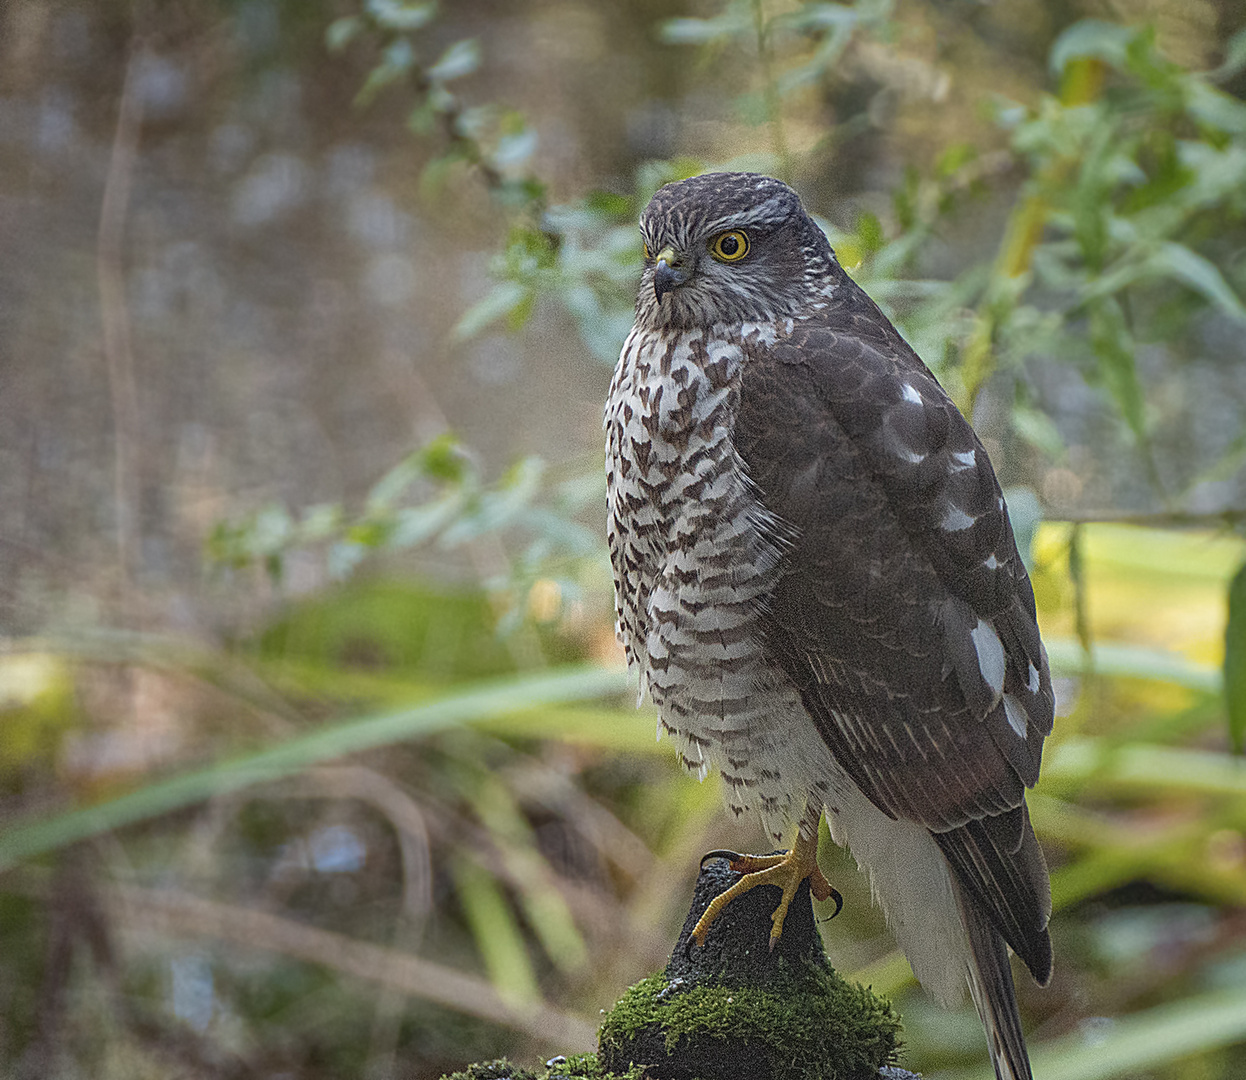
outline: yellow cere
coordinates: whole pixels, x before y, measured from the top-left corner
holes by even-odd
[[[749,249],[749,241],[747,235],[741,230],[732,230],[717,235],[710,242],[709,250],[712,256],[721,261],[728,262],[734,262],[744,258],[747,254]]]

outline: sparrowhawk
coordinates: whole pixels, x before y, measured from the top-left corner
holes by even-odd
[[[794,849],[784,858],[739,857],[743,888],[768,880],[784,888],[774,934],[800,879],[811,876],[817,895],[830,894],[815,859],[818,818],[825,811],[832,838],[852,851],[921,983],[945,1003],[969,990],[986,1030],[997,1078],[1031,1080],[1009,962],[1009,945],[1041,984],[1051,976],[1050,883],[1023,796],[1038,778],[1042,744],[1052,727],[1054,698],[1031,585],[1020,558],[999,484],[982,443],[919,357],[839,264],[825,236],[787,184],[759,174],[706,174],[659,189],[640,220],[646,255],[635,319],[613,377],[606,410],[609,537],[620,640],[687,767],[703,774],[717,768],[736,814],[755,809],[776,841],[796,824]]]

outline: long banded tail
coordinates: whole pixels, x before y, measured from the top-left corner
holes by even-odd
[[[1033,1080],[1018,1010],[1008,948],[1003,938],[974,900],[958,887],[958,901],[972,953],[969,974],[969,989],[987,1036],[988,1045],[997,1080]]]

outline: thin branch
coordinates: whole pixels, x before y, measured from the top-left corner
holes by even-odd
[[[114,428],[114,497],[116,510],[118,561],[123,585],[136,565],[139,503],[139,489],[137,473],[139,415],[124,278],[123,240],[134,166],[137,156],[142,117],[142,103],[136,91],[136,72],[146,53],[140,43],[131,51],[121,95],[111,157],[103,194],[97,244],[97,277],[100,296],[104,351],[107,367]]]
[[[253,951],[273,952],[327,967],[350,977],[394,988],[401,993],[519,1031],[547,1045],[570,1051],[589,1051],[596,1046],[595,1028],[588,1020],[544,1004],[523,1011],[506,1004],[490,982],[439,963],[299,923],[264,911],[211,901],[178,891],[119,886],[107,893],[118,909],[119,923],[133,933],[212,938]]]
[[[792,177],[791,158],[788,150],[782,118],[782,101],[774,75],[771,61],[769,37],[770,29],[765,15],[764,0],[752,0],[753,13],[759,61],[763,82],[765,106],[780,178],[790,183]]]
[[[423,812],[411,796],[390,778],[361,764],[320,766],[292,779],[287,793],[305,798],[309,796],[359,800],[370,806],[390,823],[398,841],[403,871],[403,906],[405,915],[415,929],[421,927],[433,910],[431,846]]]
[[[1055,522],[1067,522],[1073,524],[1126,524],[1160,528],[1204,528],[1218,526],[1231,529],[1246,524],[1246,509],[1228,509],[1204,512],[1163,511],[1132,513],[1102,509],[1067,512],[1044,513],[1044,520]]]

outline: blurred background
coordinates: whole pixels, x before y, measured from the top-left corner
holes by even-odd
[[[979,430],[996,463],[1032,573],[1061,713],[1030,808],[1053,871],[1056,976],[1048,989],[1017,981],[1037,1074],[1044,1079],[1246,1077],[1246,775],[1235,755],[1246,725],[1246,10],[1243,0],[865,0],[847,5],[789,0],[461,0],[9,0],[0,3],[0,1076],[9,1077],[427,1078],[503,1052],[523,1064],[592,1048],[598,1012],[667,958],[704,850],[767,847],[755,823],[728,819],[716,783],[682,775],[620,667],[604,545],[601,410],[640,272],[636,216],[659,184],[712,167],[761,169],[792,181],[828,232],[842,262],[895,319]],[[847,903],[823,934],[837,969],[894,997],[906,1025],[906,1066],[942,1077],[988,1077],[973,1009],[943,1012],[918,990],[849,860],[826,843],[822,863]]]

